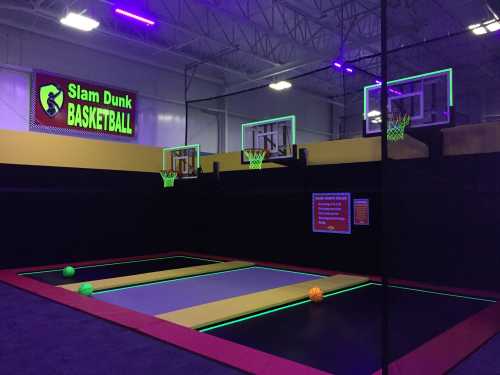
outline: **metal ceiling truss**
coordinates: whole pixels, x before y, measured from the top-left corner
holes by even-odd
[[[229,90],[245,84],[280,77],[286,78],[324,66],[334,58],[341,57],[348,61],[358,60],[362,57],[378,54],[380,47],[379,0],[151,0],[143,1],[157,22],[154,32],[123,21],[113,15],[112,8],[115,4],[110,0],[3,0],[13,7],[22,8],[47,19],[57,21],[66,10],[80,11],[86,9],[92,14],[98,15],[101,26],[98,30],[102,33],[150,48],[151,57],[161,54],[171,54],[183,59],[185,65],[189,69],[205,65],[221,72],[217,77],[225,81]],[[443,0],[396,0],[391,3],[391,12],[399,16],[391,18],[389,48],[391,49],[414,43],[430,36],[442,27],[452,31],[462,27],[451,12],[444,24],[435,19],[427,19],[427,15],[442,7]],[[442,65],[446,59],[440,54],[431,53],[417,54],[420,48],[414,51],[392,56],[392,64],[397,64],[395,71],[418,71],[432,65]],[[314,89],[324,84],[325,92],[331,92],[331,84],[339,84],[331,73],[312,80]],[[375,75],[379,72],[378,58],[368,58],[358,63],[362,68]],[[455,0],[454,4],[466,4],[467,0]]]
[[[340,0],[312,0],[316,14],[309,14],[291,1],[277,0],[233,0],[229,3],[216,0],[157,0],[149,3],[160,25],[164,26],[168,32],[154,33],[135,27],[128,27],[112,17],[100,17],[100,21],[106,32],[113,35],[124,34],[144,45],[149,45],[159,52],[175,53],[199,63],[203,62],[235,75],[241,79],[271,69],[278,71],[285,64],[288,70],[296,69],[293,62],[299,62],[300,67],[330,58],[340,50],[340,46],[348,39],[348,34],[355,29],[364,37],[378,29],[376,17],[364,1],[351,1],[342,6],[343,11],[339,13]],[[56,21],[63,10],[71,8],[77,11],[90,8],[99,8],[96,3],[113,6],[113,2],[109,0],[92,1],[88,0],[31,0],[23,2],[29,4],[34,12],[53,17]],[[341,25],[346,22],[344,40],[341,40]],[[225,58],[221,60],[221,51],[232,51],[224,54]]]
[[[361,37],[356,43],[373,43],[378,39],[379,23],[376,13],[377,7],[366,5],[366,1],[353,1],[345,2],[342,12],[333,12],[323,19],[307,13],[289,1],[279,0],[233,0],[229,2],[222,2],[218,0],[178,0],[174,1],[160,0],[162,8],[155,8],[155,13],[161,15],[159,21],[177,29],[200,38],[204,46],[214,44],[222,48],[234,48],[233,65],[243,73],[249,75],[258,73],[263,70],[274,69],[279,72],[281,66],[300,60],[300,65],[304,66],[304,60],[316,62],[330,59],[337,54],[342,44],[349,43],[349,36],[354,29]],[[333,9],[338,10],[339,1],[317,1],[312,2],[317,6],[318,13]],[[261,62],[255,69],[248,68],[250,58]],[[342,41],[341,36],[342,23],[346,32]],[[357,55],[352,55],[347,58],[352,58],[366,53],[360,50]],[[246,64],[237,63],[243,58]]]

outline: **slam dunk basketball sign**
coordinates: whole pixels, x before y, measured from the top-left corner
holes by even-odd
[[[73,133],[77,132],[132,137],[135,133],[135,119],[136,93],[102,86],[77,80],[40,72],[35,72],[33,90],[33,116],[32,127],[36,130],[40,129],[64,133]]]

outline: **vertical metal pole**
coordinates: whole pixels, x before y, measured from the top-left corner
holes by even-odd
[[[223,152],[228,152],[229,150],[229,117],[228,106],[228,102],[225,97],[224,100],[224,145]]]
[[[330,111],[330,124],[329,129],[330,133],[329,140],[334,140],[335,138],[335,111],[333,103],[332,105],[331,103],[329,107]]]
[[[339,134],[338,139],[342,139],[345,138],[345,132],[347,127],[346,120],[346,91],[345,72],[343,68],[341,74],[342,90],[343,94],[342,99],[343,104],[342,113],[342,120],[339,126]],[[341,16],[341,41],[340,54],[342,61],[342,65],[344,62],[344,51],[345,53],[344,46],[345,41],[344,30],[344,12],[346,1],[342,1]]]
[[[184,72],[184,91],[185,111],[185,137],[184,144],[188,146],[188,92],[189,84],[188,73],[188,69],[189,68],[185,67]]]
[[[381,147],[381,157],[382,165],[388,160],[387,139],[388,112],[387,109],[388,105],[387,80],[388,73],[387,66],[387,0],[381,0],[381,75],[382,79],[381,100],[381,111],[382,119],[381,128],[382,132]]]
[[[387,107],[388,101],[387,84],[388,80],[387,53],[387,0],[381,0],[381,76],[382,80],[381,97],[381,113],[382,117],[381,130],[381,175],[380,204],[380,221],[379,225],[380,231],[379,250],[380,268],[382,279],[382,330],[381,334],[382,342],[382,375],[388,375],[389,373],[389,313],[389,306],[387,264],[387,245],[385,239],[384,207],[385,185],[385,170],[388,158],[387,141],[387,134],[388,114]]]

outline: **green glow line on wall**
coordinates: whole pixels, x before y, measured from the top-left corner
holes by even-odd
[[[244,321],[255,318],[270,314],[275,312],[285,310],[297,306],[309,303],[311,303],[310,299],[297,302],[276,308],[258,313],[245,317],[234,320],[209,327],[200,329],[199,332],[207,332],[219,328],[226,326],[235,324]],[[373,283],[367,283],[339,291],[334,292],[330,293],[324,295],[324,299],[332,296],[341,294],[349,292],[355,290],[367,287],[368,286],[373,285]]]
[[[243,151],[245,147],[244,142],[244,131],[246,127],[250,127],[260,125],[279,122],[290,121],[292,125],[292,144],[296,144],[296,115],[287,115],[289,116],[284,116],[273,118],[247,123],[241,124],[241,150]]]
[[[432,76],[446,73],[450,76],[449,83],[449,105],[451,108],[454,104],[453,95],[453,68],[448,68],[446,69],[440,70],[432,72],[402,78],[390,81],[389,80],[387,86],[391,85],[404,82]],[[368,90],[377,87],[381,87],[381,84],[375,84],[369,85],[364,87],[363,113],[364,120],[366,120],[367,110]]]

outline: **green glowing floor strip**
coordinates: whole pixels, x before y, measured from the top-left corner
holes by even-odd
[[[266,315],[279,311],[312,302],[309,300],[304,300],[284,306],[265,311],[241,318],[233,320],[198,330],[201,332],[207,332],[219,328]],[[474,297],[472,297],[455,294],[418,289],[394,285],[389,285],[390,288],[406,290],[421,293],[425,293],[446,296],[470,300],[495,303],[496,300]],[[365,284],[335,292],[325,294],[324,298],[344,293],[369,286],[383,286],[379,283],[370,282]]]
[[[389,285],[390,288],[399,289],[416,292],[423,293],[438,295],[451,297],[463,299],[480,301],[485,302],[489,302],[494,303],[498,301],[490,299],[475,297],[467,296],[449,293],[444,292],[440,292],[422,289],[419,289],[401,286],[395,285]],[[378,283],[374,283],[374,285],[378,286],[382,286],[382,284]]]
[[[291,308],[312,302],[308,299],[283,306],[251,315],[246,317],[240,318],[216,325],[205,328],[199,329],[200,332],[207,332],[215,329],[234,324],[251,319],[259,317],[273,313],[279,311]],[[332,296],[341,294],[373,285],[373,282],[364,284],[341,290],[325,294],[323,298],[327,298]]]
[[[225,273],[234,272],[255,268],[258,268],[253,266],[248,266],[250,267],[245,267],[234,269],[222,271],[212,272],[191,276],[183,276],[176,278],[167,280],[150,282],[145,283],[141,284],[136,284],[128,286],[116,288],[109,289],[98,291],[93,293],[93,295],[101,294],[129,289],[159,284],[163,284],[175,282],[190,279],[203,277],[221,274]]]
[[[155,261],[167,259],[182,258],[197,260],[210,261],[214,263],[220,263],[220,261],[215,261],[217,260],[199,258],[187,256],[183,256],[179,255],[180,256],[169,256],[157,258],[153,258],[147,259],[137,260],[121,262],[117,262],[85,266],[75,267],[76,270],[81,269],[95,268],[109,266],[127,264],[145,262],[151,261]],[[27,272],[21,273],[18,275],[29,275],[47,273],[61,271],[64,269],[62,268],[57,268],[55,269],[45,270],[41,271]]]

